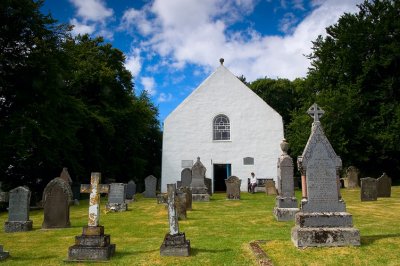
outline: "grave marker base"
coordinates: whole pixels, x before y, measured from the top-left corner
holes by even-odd
[[[33,223],[30,219],[29,221],[6,221],[4,227],[4,229],[6,233],[19,232],[29,231],[33,229],[32,228]]]
[[[273,212],[275,217],[277,221],[293,221],[295,218],[296,213],[299,212],[299,208],[283,208],[275,207]]]
[[[210,200],[210,195],[208,194],[192,194],[192,201],[197,202],[209,202]]]
[[[167,233],[161,246],[160,247],[160,255],[163,256],[190,256],[190,241],[185,239],[185,233],[179,233],[175,235],[171,235]]]
[[[330,227],[322,228],[302,228],[296,225],[292,230],[291,234],[294,245],[299,248],[304,247],[319,247],[342,246],[360,246],[360,234],[358,229],[352,228],[334,228]]]
[[[128,205],[125,203],[107,203],[105,207],[107,213],[108,212],[123,212],[128,210]]]

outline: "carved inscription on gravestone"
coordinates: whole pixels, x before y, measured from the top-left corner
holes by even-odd
[[[29,220],[29,205],[31,192],[27,189],[23,187],[19,187],[10,191],[9,208],[9,221],[25,221]]]
[[[111,203],[116,203],[121,204],[125,202],[126,189],[126,185],[123,183],[112,183],[111,185],[110,183],[110,188],[108,202]]]

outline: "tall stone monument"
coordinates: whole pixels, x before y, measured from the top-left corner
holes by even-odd
[[[128,205],[125,201],[127,188],[127,185],[123,183],[111,183],[108,195],[108,201],[106,205],[106,211],[117,212],[123,212],[128,210]]]
[[[88,226],[83,227],[82,235],[75,237],[75,244],[69,248],[67,261],[105,261],[111,259],[109,258],[115,254],[115,244],[110,244],[110,235],[104,234],[104,227],[99,225],[100,211],[100,193],[108,193],[109,189],[109,185],[100,184],[101,178],[101,173],[91,173],[91,184],[83,184],[81,187],[81,193],[90,193]]]
[[[294,177],[293,179],[294,171],[293,160],[287,153],[289,145],[284,138],[281,144],[282,155],[278,158],[277,169],[278,195],[276,198],[276,202],[275,207],[273,212],[275,217],[277,221],[287,221],[294,220],[296,214],[299,210],[297,200],[295,196],[294,189]]]
[[[160,248],[160,256],[190,256],[190,241],[186,239],[184,232],[179,232],[178,216],[177,211],[175,207],[176,185],[174,184],[167,184],[168,204],[169,233],[166,234],[163,242]]]
[[[45,188],[43,194],[42,199],[44,210],[44,220],[42,224],[42,228],[46,229],[55,228],[65,228],[70,226],[70,220],[69,216],[70,210],[70,206],[73,201],[73,194],[70,186],[63,178],[57,177],[50,181]]]
[[[15,232],[28,231],[32,230],[32,226],[33,222],[29,218],[30,202],[31,192],[28,188],[20,186],[11,190],[9,193],[9,207],[8,211],[9,215],[8,219],[5,223],[4,229],[6,233]]]
[[[291,237],[293,242],[296,247],[308,247],[360,245],[360,238],[359,229],[353,228],[352,215],[346,212],[346,206],[340,195],[339,171],[342,165],[340,157],[337,156],[325,135],[319,120],[324,111],[314,103],[309,109],[307,113],[315,119],[312,125],[311,134],[302,155],[298,159],[298,166],[302,174],[303,191],[303,198],[301,202],[301,210],[295,215],[295,225],[292,229]]]
[[[196,163],[193,165],[192,170],[192,181],[190,187],[192,191],[192,197],[193,201],[209,201],[210,199],[210,195],[208,194],[208,190],[205,184],[205,177],[206,169],[200,160],[200,157],[198,157]]]

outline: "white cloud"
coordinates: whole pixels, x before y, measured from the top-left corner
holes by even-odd
[[[100,22],[112,16],[114,12],[111,8],[107,8],[105,3],[101,0],[70,0],[70,1],[77,9],[77,16],[84,20],[85,21],[93,21]]]
[[[141,77],[140,81],[144,88],[150,96],[154,96],[157,92],[155,88],[155,81],[153,77]]]
[[[80,35],[87,34],[92,34],[95,30],[95,25],[89,25],[84,23],[80,23],[76,18],[72,18],[69,23],[74,26],[72,33],[75,35],[82,34]]]
[[[141,62],[140,51],[137,47],[136,49],[133,49],[128,55],[127,53],[127,57],[125,61],[125,68],[130,71],[133,77],[136,77],[139,73],[141,70]]]
[[[160,93],[160,94],[157,100],[159,103],[168,102],[172,101],[173,97],[174,96],[170,93]]]

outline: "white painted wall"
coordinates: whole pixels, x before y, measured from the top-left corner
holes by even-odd
[[[168,116],[164,122],[162,160],[162,177],[161,190],[165,193],[168,183],[174,183],[180,179],[182,169],[181,160],[195,160],[199,156],[203,164],[207,169],[206,176],[213,179],[213,164],[231,164],[232,175],[238,176],[242,181],[241,191],[247,191],[247,179],[253,171],[257,178],[276,178],[277,172],[276,166],[277,160],[281,153],[280,143],[283,138],[283,124],[281,116],[223,66],[221,65]],[[231,128],[231,141],[213,141],[213,118],[219,114],[224,114],[229,117]],[[243,165],[243,157],[254,157],[254,165]]]

